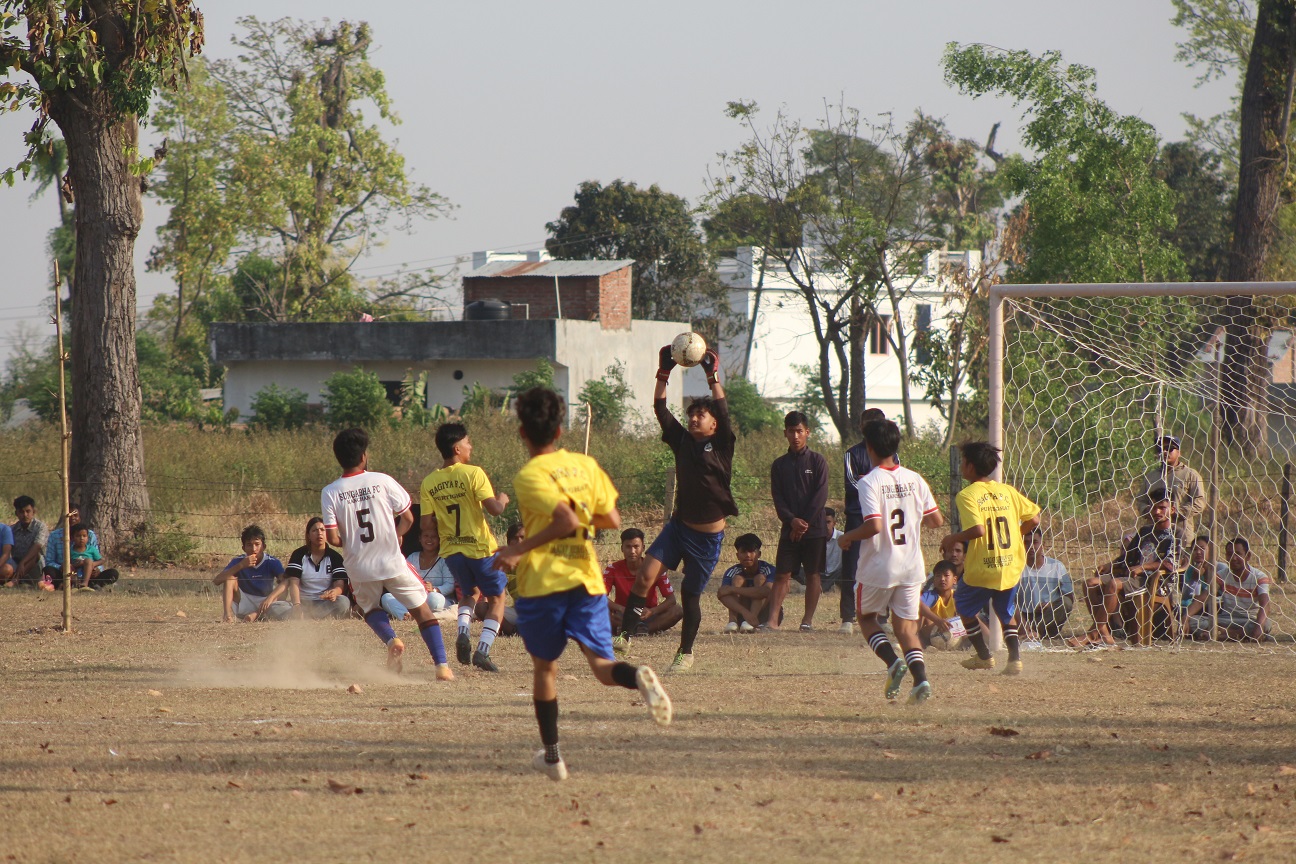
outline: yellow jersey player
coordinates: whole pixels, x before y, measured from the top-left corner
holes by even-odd
[[[1040,508],[1012,486],[990,479],[1000,462],[1000,450],[985,442],[969,442],[961,446],[963,478],[971,484],[956,495],[956,504],[964,530],[944,537],[941,544],[942,553],[948,558],[953,543],[966,543],[964,572],[956,587],[954,597],[956,610],[966,630],[966,637],[976,650],[976,656],[965,659],[961,665],[970,669],[992,669],[996,664],[987,646],[978,615],[991,605],[1002,625],[1009,658],[1003,674],[1016,675],[1021,673],[1020,642],[1015,613],[1017,588],[1027,559],[1022,537],[1040,524]]]
[[[460,423],[445,423],[435,433],[436,445],[444,461],[442,467],[432,472],[423,480],[420,491],[421,529],[438,529],[441,554],[454,577],[459,597],[456,655],[459,664],[471,664],[488,672],[498,672],[498,667],[488,655],[500,628],[505,604],[505,575],[494,567],[493,558],[498,546],[485,517],[486,512],[498,517],[510,502],[506,493],[495,493],[487,476],[480,467],[470,464],[472,445],[465,426]],[[477,651],[471,652],[469,629],[474,616],[474,591],[479,589],[487,605]]]
[[[534,664],[533,700],[543,748],[533,756],[532,765],[554,781],[568,777],[558,744],[557,662],[570,638],[578,643],[599,683],[638,690],[656,723],[667,726],[673,713],[670,700],[650,667],[615,661],[605,585],[592,542],[595,529],[620,527],[616,487],[594,459],[556,446],[568,411],[561,397],[549,389],[536,387],[521,393],[516,402],[521,437],[531,457],[513,480],[526,537],[500,550],[494,566],[515,569],[517,629]]]

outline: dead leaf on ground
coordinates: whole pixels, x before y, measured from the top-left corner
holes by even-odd
[[[889,759],[895,759],[899,758],[897,754],[888,750],[883,750],[882,753],[883,757]]]
[[[227,782],[228,787],[235,788],[243,788],[241,784],[235,781],[231,780]]]
[[[104,805],[109,806],[114,805],[119,802],[115,799],[106,799],[103,801]]]
[[[1280,775],[1291,775],[1296,774],[1296,768],[1289,765],[1280,765],[1277,772]]]
[[[994,843],[1008,843],[1010,842],[1009,838],[998,835],[992,835],[990,840]]]
[[[883,800],[883,796],[879,793],[875,793],[870,797],[875,801],[879,801]]]
[[[775,799],[771,798],[760,801],[756,801],[756,807],[766,807],[773,803]]]
[[[343,783],[328,777],[327,782],[328,788],[332,791],[339,794],[354,794],[359,793],[361,789],[348,783]]]
[[[179,610],[175,613],[175,617],[182,618],[187,618],[187,614],[184,610]]]
[[[361,685],[357,683],[353,683],[347,688],[347,692],[353,694],[359,694],[363,693],[363,689]]]
[[[168,707],[159,707],[155,710],[160,713],[172,713],[172,709]]]
[[[1162,783],[1154,783],[1154,788],[1162,792],[1170,792],[1172,787],[1168,784]]]
[[[1052,751],[1048,750],[1042,750],[1029,754],[1024,757],[1029,760],[1046,760],[1052,756]]]
[[[162,692],[154,689],[149,689],[146,694],[152,697],[158,697],[162,696]]]
[[[1009,727],[990,726],[988,731],[992,736],[1011,737],[1019,735],[1019,731]]]
[[[426,773],[411,773],[407,776],[412,780],[425,780],[430,779],[430,775]]]

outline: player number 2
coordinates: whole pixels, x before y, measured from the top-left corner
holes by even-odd
[[[360,538],[361,542],[366,543],[372,542],[375,538],[373,525],[369,519],[370,510],[367,508],[358,510],[356,514],[357,522],[360,528]]]
[[[998,535],[998,545],[1003,549],[1011,549],[1012,538],[1007,518],[1003,516],[997,516],[993,520],[987,519],[985,523],[987,548],[994,548],[996,535]]]
[[[896,509],[890,512],[890,530],[892,541],[894,545],[904,545],[906,542],[906,536],[903,530],[905,525],[905,515],[903,510]]]

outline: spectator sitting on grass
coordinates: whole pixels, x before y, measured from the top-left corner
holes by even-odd
[[[56,588],[61,585],[64,533],[67,525],[74,525],[81,522],[79,510],[75,505],[68,515],[67,519],[60,519],[56,526],[49,532],[44,553],[44,565],[43,572]],[[99,547],[98,535],[90,529],[89,544]]]
[[[13,538],[12,557],[15,562],[11,584],[28,582],[42,590],[54,591],[53,581],[44,574],[44,553],[48,543],[49,529],[35,517],[36,509],[34,498],[23,495],[13,501],[17,521],[11,527]]]
[[[283,621],[293,610],[291,603],[279,599],[288,589],[283,565],[278,559],[267,554],[265,533],[259,526],[250,525],[240,534],[244,555],[235,557],[212,581],[222,586],[222,623],[231,623],[236,619],[251,623],[260,618]]]
[[[4,587],[14,587],[15,563],[12,554],[14,539],[12,529],[7,523],[0,522],[0,584]]]
[[[763,542],[755,533],[740,535],[734,542],[737,564],[731,567],[724,573],[718,593],[718,600],[731,612],[724,632],[740,631],[748,634],[757,628],[768,611],[767,605],[772,589],[775,572],[775,566],[759,558]]]
[[[1035,641],[1058,638],[1074,604],[1074,595],[1071,577],[1065,566],[1058,560],[1044,555],[1041,529],[1037,527],[1024,536],[1026,564],[1023,570],[1017,600],[1018,615],[1023,637]]]
[[[342,556],[338,551],[329,547],[322,517],[315,516],[308,520],[305,537],[306,544],[293,551],[284,572],[292,607],[297,608],[313,619],[348,617],[352,603],[345,594],[348,579]]]
[[[433,612],[441,612],[455,599],[455,589],[454,578],[445,559],[439,556],[440,539],[438,526],[433,522],[430,527],[422,527],[419,533],[420,549],[407,555],[407,560],[422,580],[429,593],[428,601],[429,609]]]
[[[1270,580],[1266,573],[1250,565],[1251,553],[1248,540],[1238,536],[1226,545],[1227,563],[1219,562],[1216,566],[1217,595],[1219,604],[1218,625],[1226,639],[1237,641],[1248,639],[1258,641],[1273,641],[1268,613],[1270,593]],[[1213,622],[1207,605],[1210,600],[1209,591],[1204,591],[1191,604],[1187,611],[1190,637],[1197,640],[1210,639]]]
[[[71,576],[77,583],[78,590],[91,591],[114,584],[118,581],[118,571],[114,569],[104,569],[102,554],[93,540],[94,533],[88,525],[77,523],[72,525],[69,534],[71,542]]]
[[[964,628],[954,606],[954,592],[958,579],[955,565],[950,560],[941,560],[933,567],[932,590],[921,595],[920,602],[920,616],[922,620],[919,630],[920,641],[924,647],[947,648],[957,648],[963,645]]]
[[[1186,611],[1193,601],[1201,596],[1210,594],[1206,579],[1207,563],[1211,550],[1211,540],[1209,535],[1200,535],[1194,539],[1189,564],[1184,573],[1180,593],[1180,609],[1186,616]]]
[[[620,534],[623,559],[612,563],[605,569],[603,577],[610,599],[608,605],[613,632],[620,632],[626,602],[644,563],[645,545],[644,532],[636,528],[626,528]],[[663,570],[654,583],[649,587],[639,624],[634,635],[649,635],[669,630],[683,619],[683,608],[676,600],[667,571]]]

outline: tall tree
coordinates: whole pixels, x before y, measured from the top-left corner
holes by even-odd
[[[404,159],[366,111],[391,124],[400,122],[387,95],[384,74],[369,61],[373,35],[367,23],[316,24],[288,19],[267,22],[248,16],[237,21],[244,32],[233,40],[239,57],[209,64],[206,75],[195,74],[193,92],[170,95],[159,116],[171,139],[155,194],[172,208],[150,266],[175,273],[180,294],[166,305],[177,334],[197,302],[244,257],[271,263],[246,267],[249,277],[235,299],[243,317],[252,320],[336,320],[392,304],[411,304],[438,289],[429,271],[365,284],[354,276],[352,266],[390,230],[409,230],[416,221],[435,218],[450,209],[445,199],[409,178]]]
[[[735,151],[724,153],[709,182],[709,203],[717,209],[757,199],[778,219],[749,220],[749,226],[766,232],[758,243],[802,296],[819,350],[816,371],[824,403],[839,434],[848,437],[865,402],[865,346],[871,324],[885,315],[891,326],[882,331],[901,367],[901,389],[906,430],[913,431],[909,368],[912,331],[903,311],[915,285],[924,278],[924,257],[939,242],[939,225],[932,192],[932,161],[925,158],[932,142],[933,124],[921,114],[901,127],[889,115],[870,123],[845,106],[827,106],[822,122],[809,128],[780,111],[766,129],[757,125],[755,104],[731,101],[727,113],[744,125],[749,139]],[[786,246],[789,222],[801,229],[795,244]]]
[[[1173,142],[1163,145],[1153,167],[1153,174],[1165,183],[1175,194],[1173,206],[1175,217],[1173,226],[1163,232],[1163,238],[1177,249],[1185,265],[1185,276],[1190,281],[1219,281],[1226,274],[1232,227],[1234,189],[1224,174],[1219,155],[1190,142]]]
[[[1200,147],[1219,154],[1231,178],[1236,174],[1238,153],[1238,125],[1242,82],[1240,73],[1247,67],[1254,34],[1256,16],[1254,3],[1243,0],[1172,0],[1175,11],[1172,23],[1186,32],[1185,40],[1177,44],[1176,59],[1188,66],[1200,70],[1197,86],[1238,76],[1238,92],[1227,111],[1205,118],[1185,112],[1184,116],[1189,128],[1189,140]]]
[[[1284,187],[1291,164],[1290,125],[1296,81],[1296,5],[1290,0],[1259,0],[1253,43],[1249,54],[1241,101],[1238,187],[1228,272],[1229,281],[1263,281],[1266,277],[1266,263],[1276,235],[1277,215],[1284,198]],[[1266,354],[1267,328],[1253,296],[1230,297],[1225,307],[1222,418],[1226,438],[1249,454],[1264,452],[1266,445],[1265,409],[1270,371]]]
[[[108,546],[142,522],[148,511],[140,430],[140,382],[135,344],[136,298],[133,253],[142,218],[142,174],[151,164],[138,153],[138,125],[156,88],[176,86],[187,57],[202,47],[202,16],[191,0],[144,4],[113,0],[0,0],[0,110],[34,110],[37,119],[25,137],[29,150],[24,161],[0,175],[11,184],[16,171],[29,172],[50,120],[57,124],[68,147],[68,186],[75,197],[76,260],[74,278],[77,294],[71,311],[72,375],[83,397],[73,400],[71,481],[79,492],[81,512],[96,525]]]
[[[716,278],[708,250],[686,200],[654,185],[642,190],[634,183],[618,179],[605,186],[596,181],[583,181],[576,190],[573,204],[562,209],[557,219],[545,225],[550,237],[545,244],[551,255],[560,259],[634,259],[633,274],[632,311],[636,319],[692,321],[700,317],[709,319],[713,333],[724,316],[717,313],[726,309],[724,290]]]

